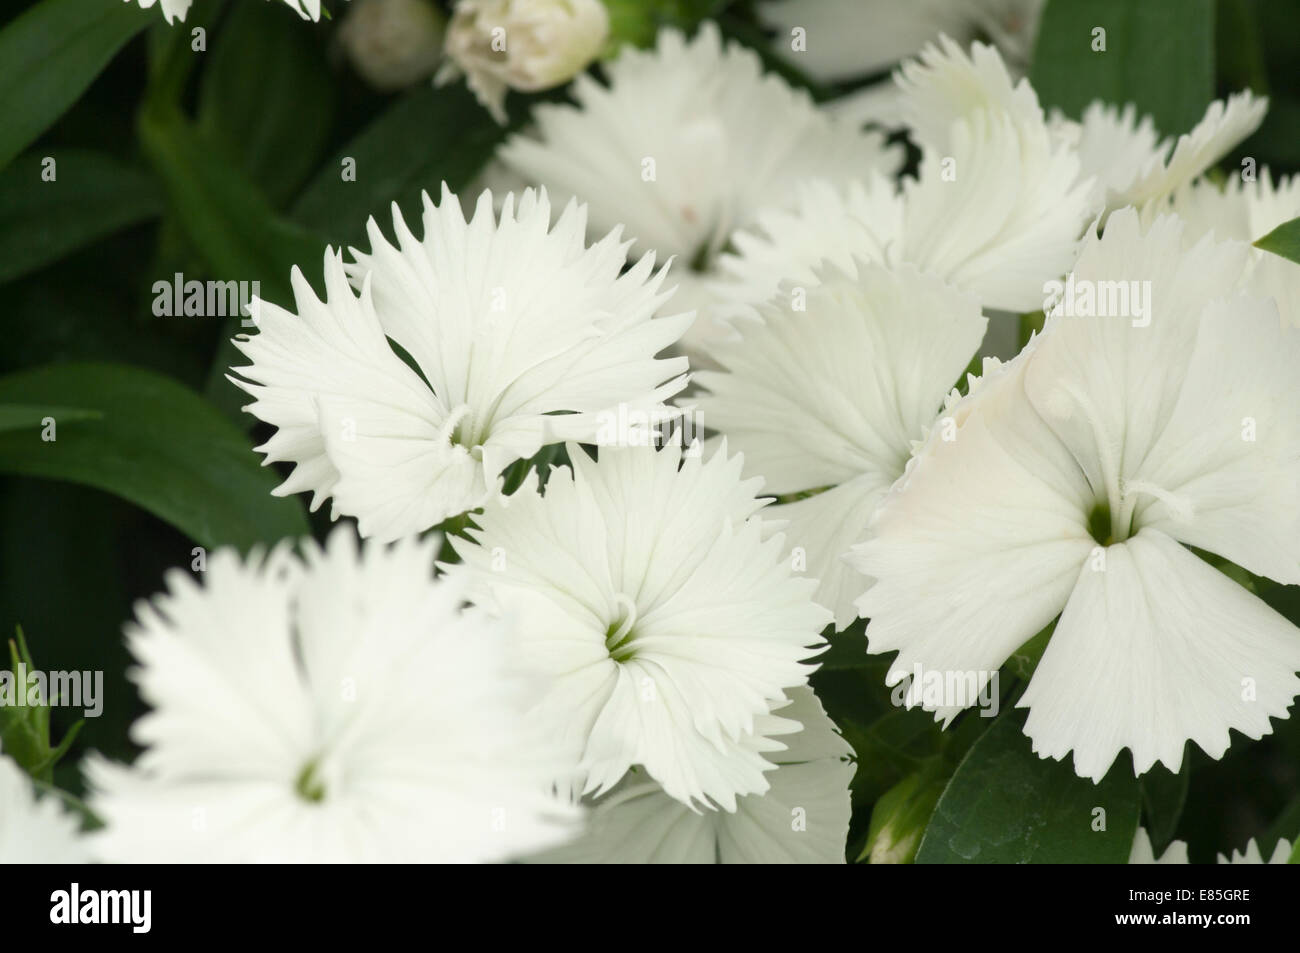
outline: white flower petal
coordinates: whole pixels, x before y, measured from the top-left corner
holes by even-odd
[[[1021,123],[1003,112],[988,109],[954,121],[949,132],[950,152],[931,151],[924,153],[918,179],[905,181],[903,236],[897,256],[975,295],[986,308],[1022,312],[1041,308],[1044,282],[1065,273],[1074,259],[1081,234],[1094,211],[1091,183],[1079,180],[1079,163],[1070,146],[1056,142],[1044,123]]]
[[[843,560],[854,544],[864,541],[870,520],[891,483],[877,474],[869,473],[807,498],[772,507],[765,512],[771,518],[788,520],[784,530],[793,559],[795,549],[802,550],[801,556],[806,563],[805,574],[819,582],[814,599],[834,612],[836,629],[841,631],[858,617],[855,601],[863,589],[863,578]]]
[[[1211,103],[1204,116],[1190,132],[1179,137],[1166,161],[1148,161],[1133,184],[1121,188],[1110,198],[1109,207],[1116,208],[1128,205],[1140,206],[1166,197],[1201,174],[1254,132],[1262,122],[1268,106],[1268,98],[1256,96],[1248,90],[1231,95],[1227,100],[1217,100]]]
[[[1159,859],[1155,858],[1149,835],[1145,828],[1138,827],[1128,864],[1159,864],[1164,865],[1189,863],[1188,858],[1188,847],[1186,842],[1177,840],[1171,841]]]
[[[1284,838],[1280,838],[1276,844],[1273,852],[1267,861],[1263,860],[1262,852],[1255,839],[1251,837],[1244,852],[1233,849],[1230,858],[1221,853],[1217,855],[1217,863],[1222,864],[1288,864],[1292,848],[1291,842]]]
[[[1131,539],[1107,548],[1103,571],[1085,566],[1026,692],[1016,705],[1030,709],[1025,731],[1039,756],[1060,759],[1072,751],[1076,773],[1099,782],[1123,748],[1131,748],[1136,773],[1143,773],[1159,761],[1175,773],[1181,768],[1185,741],[1190,739],[1216,760],[1230,746],[1229,728],[1255,739],[1271,732],[1270,717],[1283,718],[1300,687],[1300,630],[1253,595],[1159,531],[1144,529]]]
[[[39,795],[27,774],[10,757],[0,754],[0,864],[83,864],[89,860],[89,853],[79,833],[78,819],[65,809],[53,794]]]
[[[1062,610],[1082,564],[1093,548],[1083,513],[1087,489],[1068,455],[1023,399],[1024,354],[947,415],[955,429],[941,421],[879,508],[870,528],[870,538],[847,557],[851,565],[876,581],[857,602],[860,614],[868,619],[868,650],[874,653],[899,651],[886,679],[896,685],[918,666],[938,672],[974,673],[985,679]]]
[[[1272,301],[1236,296],[1214,302],[1206,309],[1177,403],[1145,462],[1134,474],[1144,483],[1161,489],[1163,495],[1145,498],[1135,507],[1134,518],[1140,525],[1162,530],[1175,538],[1227,558],[1250,571],[1287,584],[1300,584],[1300,376],[1300,330],[1282,327]]]
[[[896,75],[896,82],[903,94],[899,109],[904,123],[910,127],[912,136],[923,149],[947,153],[952,148],[953,123],[982,113],[1007,116],[1014,125],[1028,129],[1044,126],[1045,119],[1036,94],[1027,79],[1013,80],[1001,56],[995,48],[980,42],[971,43],[969,55],[957,42],[944,35],[936,44],[928,45],[915,60],[904,63]]]

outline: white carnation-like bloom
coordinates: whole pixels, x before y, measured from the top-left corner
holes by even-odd
[[[1254,182],[1232,176],[1222,188],[1203,178],[1179,190],[1171,200],[1171,208],[1188,223],[1188,235],[1193,238],[1212,233],[1221,239],[1226,238],[1252,243],[1268,234],[1280,225],[1300,216],[1300,175],[1282,179],[1275,186],[1269,169],[1263,168]],[[1275,299],[1285,323],[1300,328],[1300,266],[1285,258],[1261,249],[1252,249],[1242,285],[1253,294]]]
[[[1188,846],[1185,841],[1174,840],[1169,843],[1159,859],[1155,857],[1150,837],[1145,828],[1139,827],[1136,833],[1128,864],[1151,865],[1177,865],[1188,864]]]
[[[735,230],[751,225],[762,208],[790,206],[801,180],[821,177],[839,185],[875,171],[893,175],[903,162],[900,148],[886,146],[881,135],[832,118],[778,75],[764,72],[757,54],[734,43],[724,45],[716,25],[706,21],[691,41],[673,29],[662,29],[655,50],[624,49],[607,67],[608,87],[588,76],[578,77],[571,90],[577,105],[543,104],[534,109],[535,129],[512,137],[499,151],[500,160],[528,181],[546,185],[556,195],[576,195],[590,204],[591,228],[598,233],[622,224],[642,248],[678,257],[699,276],[711,276],[717,256]],[[687,336],[686,346],[706,354],[723,331],[714,321],[700,320]]]
[[[572,809],[557,799],[550,781],[561,763],[556,749],[523,718],[531,689],[508,667],[512,633],[477,610],[465,610],[462,584],[431,576],[439,539],[406,540],[388,549],[372,541],[360,552],[350,529],[338,528],[323,549],[308,540],[302,560],[283,547],[244,562],[230,549],[211,554],[201,583],[178,569],[169,574],[169,592],[137,607],[137,622],[127,630],[141,695],[154,709],[133,725],[132,738],[147,749],[130,768],[92,756],[86,765],[93,810],[107,825],[91,837],[97,856],[111,862],[483,862],[501,860],[551,847],[580,832]]]
[[[178,20],[184,22],[193,0],[137,0],[142,9],[150,9],[157,1],[168,25]],[[318,21],[320,17],[320,0],[283,0],[287,5],[302,18]],[[134,0],[124,0],[129,3]]]
[[[445,50],[447,60],[437,77],[439,85],[464,74],[471,91],[499,123],[507,120],[503,102],[509,89],[533,93],[563,84],[587,67],[597,55],[609,35],[609,16],[601,0],[457,0],[446,35]]]
[[[1132,103],[1123,107],[1096,101],[1087,107],[1078,125],[1054,116],[1053,126],[1060,134],[1074,139],[1084,174],[1096,178],[1107,208],[1114,209],[1129,205],[1140,207],[1161,201],[1200,176],[1258,128],[1267,110],[1268,100],[1246,90],[1210,104],[1203,118],[1191,131],[1173,140],[1161,138],[1149,116],[1139,117]]]
[[[755,497],[761,481],[741,479],[742,460],[722,449],[705,462],[695,446],[684,454],[678,447],[601,447],[599,463],[572,444],[567,451],[573,467],[552,470],[542,497],[534,472],[517,492],[485,509],[468,540],[452,540],[466,571],[475,578],[480,598],[527,621],[518,657],[546,686],[532,717],[570,750],[575,771],[566,780],[583,794],[605,794],[636,764],[681,803],[736,811],[736,796],[766,793],[773,764],[763,756],[781,745],[757,733],[756,721],[787,701],[786,692],[806,683],[829,614],[810,599],[814,584],[793,574],[782,536],[756,515],[765,502]]]
[[[703,418],[743,454],[748,473],[763,476],[766,490],[781,496],[821,492],[769,509],[769,517],[787,519],[787,542],[805,558],[808,575],[819,580],[816,600],[833,610],[838,629],[857,618],[853,600],[861,591],[861,579],[842,559],[852,544],[861,541],[876,505],[903,471],[914,443],[924,437],[947,395],[980,346],[988,323],[975,299],[906,264],[893,269],[877,264],[855,265],[851,260],[843,270],[830,265],[808,289],[791,286],[758,311],[762,321],[741,325],[742,339],[714,352],[725,370],[700,372],[696,379],[710,392],[697,398]]]
[[[498,490],[504,468],[562,440],[595,441],[602,414],[621,408],[657,419],[671,415],[662,402],[685,386],[685,358],[657,359],[653,356],[677,340],[692,320],[691,314],[653,317],[671,293],[659,291],[666,275],[647,254],[622,275],[628,247],[616,230],[587,248],[585,210],[571,201],[553,226],[546,192],[507,196],[498,221],[488,192],[483,193],[468,224],[454,195],[445,189],[438,208],[425,196],[423,240],[414,237],[395,208],[396,247],[370,221],[371,252],[352,251],[356,263],[347,266],[333,250],[325,253],[325,300],[321,302],[295,267],[293,279],[298,315],[265,302],[255,303],[259,333],[235,342],[252,364],[234,369],[247,380],[232,379],[256,399],[245,409],[280,429],[260,448],[268,460],[297,464],[276,495],[312,491],[312,509],[332,495],[334,515],[355,516],[362,535],[390,540],[421,531],[481,505]],[[389,342],[404,350],[415,366],[408,365]]]
[[[964,45],[981,38],[990,40],[1018,76],[1026,71],[1037,33],[1044,0],[910,0],[904,4],[893,0],[780,0],[759,5],[756,12],[765,25],[776,31],[774,49],[805,73],[822,82],[837,82],[873,73],[913,56],[943,34]],[[878,122],[891,127],[902,124],[898,88],[889,82],[874,83],[831,103],[832,107],[862,121]]]
[[[767,775],[771,786],[766,794],[738,797],[735,811],[693,811],[638,770],[633,769],[603,797],[590,802],[591,810],[586,834],[580,839],[535,858],[541,863],[843,864],[851,810],[849,784],[853,776],[852,749],[839,734],[811,688],[792,689],[789,703],[775,714],[757,718],[758,733],[779,739],[785,747],[766,756],[778,768]]]
[[[1158,761],[1177,772],[1188,739],[1217,759],[1228,748],[1230,729],[1256,739],[1271,731],[1270,717],[1283,717],[1300,687],[1300,630],[1187,547],[1193,546],[1285,584],[1300,583],[1300,331],[1282,326],[1274,302],[1234,293],[1248,248],[1207,238],[1185,251],[1181,221],[1162,217],[1143,233],[1136,211],[1113,213],[1101,239],[1089,242],[1044,333],[946,412],[957,428],[949,441],[933,431],[875,514],[868,541],[856,547],[849,561],[876,582],[858,602],[872,653],[899,651],[886,680],[896,685],[918,664],[929,670],[975,673],[985,681],[1026,641],[1061,616],[1019,706],[1030,709],[1025,730],[1039,756],[1060,759],[1072,751],[1076,773],[1099,780],[1126,746],[1140,774]],[[937,717],[951,718],[956,710],[935,706]]]
[[[0,754],[0,865],[23,864],[86,863],[90,859],[76,816],[65,809],[55,795],[38,796],[31,780],[18,764],[7,756]]]
[[[1245,864],[1287,864],[1293,849],[1291,842],[1284,838],[1278,840],[1272,853],[1266,861],[1263,857],[1261,850],[1255,839],[1251,837],[1244,852],[1233,849],[1230,858],[1221,853],[1217,854],[1217,863],[1234,865]]]
[[[772,293],[782,278],[805,283],[817,262],[830,261],[844,268],[851,259],[910,263],[975,295],[986,309],[1024,312],[1041,308],[1044,282],[1060,277],[1073,262],[1084,227],[1099,208],[1091,182],[1081,176],[1079,160],[1071,144],[1049,127],[1033,90],[1024,80],[1014,84],[995,49],[976,42],[969,54],[946,39],[899,72],[904,112],[915,121],[914,133],[924,149],[918,179],[906,179],[900,196],[883,177],[862,176],[860,182],[837,188],[829,182],[804,185],[792,211],[770,210],[757,217],[754,234],[733,236],[734,252],[721,257],[716,294],[727,303],[717,312],[732,324]]]

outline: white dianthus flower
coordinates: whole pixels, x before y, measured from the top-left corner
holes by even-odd
[[[806,281],[814,264],[825,259],[843,266],[851,259],[910,263],[976,296],[985,309],[1024,312],[1041,308],[1044,282],[1061,276],[1073,262],[1086,224],[1099,208],[1091,181],[1081,176],[1079,160],[1070,142],[1050,129],[1032,88],[1024,81],[1013,83],[995,49],[976,42],[969,54],[946,39],[899,72],[904,111],[916,124],[914,132],[923,149],[918,179],[906,179],[900,196],[883,177],[865,175],[846,187],[818,183],[802,186],[792,211],[771,210],[758,217],[754,234],[733,237],[734,254],[722,256],[717,295],[728,303],[718,311],[730,321],[772,293],[780,279]]]
[[[1100,780],[1121,750],[1128,746],[1139,774],[1159,761],[1176,772],[1189,739],[1215,758],[1224,755],[1232,728],[1253,739],[1268,733],[1300,689],[1300,629],[1186,547],[1193,546],[1287,585],[1300,582],[1300,330],[1284,328],[1272,301],[1234,293],[1248,251],[1244,245],[1203,240],[1186,251],[1181,221],[1162,217],[1143,233],[1135,210],[1113,213],[1101,238],[1088,243],[1071,277],[1079,298],[1064,296],[1042,335],[948,411],[957,428],[949,441],[932,433],[877,511],[868,541],[855,548],[849,562],[876,581],[858,602],[872,653],[899,651],[886,680],[895,685],[917,664],[931,670],[989,673],[1060,615],[1019,707],[1030,709],[1025,731],[1042,757],[1073,756],[1076,773]],[[1131,296],[1129,309],[1097,314],[1097,300],[1117,301],[1121,287]],[[1084,289],[1098,289],[1087,307]]]
[[[790,206],[801,180],[820,177],[839,185],[875,171],[892,175],[902,163],[901,149],[886,146],[881,135],[832,118],[776,74],[764,73],[757,54],[734,43],[724,44],[716,25],[706,21],[691,41],[672,29],[661,30],[655,50],[625,49],[606,69],[609,86],[583,75],[572,85],[576,105],[545,104],[534,110],[535,129],[512,137],[498,153],[503,163],[530,182],[545,184],[555,195],[576,195],[590,204],[591,227],[596,234],[622,223],[641,248],[677,256],[694,271],[677,280],[692,284],[713,274],[715,259],[735,230],[751,225],[763,208]],[[705,355],[724,330],[710,320],[700,320],[687,336],[686,346]]]
[[[742,460],[721,450],[705,462],[694,449],[685,455],[676,447],[601,447],[598,463],[571,444],[572,469],[552,470],[543,497],[532,473],[519,491],[474,518],[482,530],[470,530],[472,541],[452,541],[486,600],[528,621],[518,657],[547,687],[532,717],[569,747],[577,771],[568,779],[583,793],[605,793],[638,764],[677,801],[736,810],[736,796],[767,792],[773,764],[762,755],[781,746],[756,733],[756,721],[787,700],[786,692],[806,683],[829,614],[810,599],[814,583],[794,576],[780,535],[756,515],[764,502],[754,496],[761,481],[741,481]]]
[[[481,505],[497,491],[504,468],[554,442],[595,440],[601,414],[621,407],[657,419],[671,414],[662,402],[685,386],[685,358],[656,359],[654,355],[678,340],[693,316],[653,317],[670,295],[660,290],[666,271],[653,272],[654,256],[648,254],[622,275],[628,245],[614,232],[587,248],[585,210],[571,201],[553,227],[546,192],[507,196],[498,221],[486,191],[468,224],[454,195],[445,189],[440,207],[425,197],[423,240],[415,238],[395,210],[396,247],[370,221],[371,252],[352,251],[356,264],[346,266],[333,251],[325,255],[326,300],[320,301],[296,268],[293,277],[298,314],[257,301],[259,333],[236,342],[252,364],[234,369],[246,379],[235,381],[256,399],[245,409],[280,429],[262,447],[268,461],[290,461],[298,466],[275,493],[313,492],[312,509],[332,495],[335,515],[356,516],[362,534],[389,540],[424,530]],[[417,371],[400,357],[390,341],[409,354]],[[360,289],[359,298],[348,285],[348,274]]]
[[[310,542],[301,561],[284,548],[244,562],[230,549],[212,553],[201,584],[179,570],[169,574],[170,592],[137,607],[137,621],[127,632],[141,694],[154,710],[136,722],[131,736],[146,749],[130,768],[93,756],[86,764],[92,808],[107,826],[92,836],[96,855],[110,862],[480,862],[500,860],[550,847],[577,833],[573,810],[555,797],[556,750],[523,719],[530,688],[507,668],[512,636],[503,623],[463,607],[464,591],[457,581],[431,578],[438,537],[385,547],[371,541],[360,552],[350,529],[340,527],[323,549]]]

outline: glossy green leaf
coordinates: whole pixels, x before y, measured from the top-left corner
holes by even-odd
[[[337,245],[364,245],[366,220],[372,215],[391,232],[390,204],[396,201],[413,228],[419,222],[421,190],[427,191],[436,199],[444,180],[454,192],[468,185],[489,159],[507,130],[497,125],[461,84],[434,89],[424,84],[400,98],[323,166],[293,208],[296,219]],[[355,181],[345,178],[345,173],[355,171]]]
[[[124,3],[119,0],[43,0],[12,21],[0,33],[0,169],[6,166],[71,106],[128,40],[158,18],[157,10],[143,10],[135,3]]]
[[[10,430],[40,428],[48,417],[63,422],[101,418],[102,414],[98,411],[81,408],[14,404],[0,404],[0,432]]]
[[[228,159],[199,136],[191,123],[178,113],[166,108],[145,108],[138,123],[143,147],[165,184],[172,210],[185,232],[212,268],[214,279],[259,282],[262,297],[281,303],[292,299],[289,282],[292,267],[299,264],[309,278],[318,275],[326,243],[304,229],[277,216],[264,195]]]
[[[1126,863],[1139,821],[1139,788],[1127,757],[1120,758],[1099,785],[1074,773],[1071,763],[1042,759],[1032,752],[1030,740],[1022,733],[1025,711],[1007,710],[969,750],[939,800],[916,857],[917,863]]]
[[[0,377],[0,403],[91,409],[102,415],[97,419],[57,419],[54,440],[45,440],[39,425],[0,432],[0,472],[71,481],[111,492],[146,509],[205,546],[233,545],[241,549],[307,534],[308,528],[300,501],[270,496],[278,480],[272,471],[262,468],[246,437],[205,400],[169,378],[134,367],[102,364],[59,364]]]
[[[260,188],[275,207],[284,206],[318,166],[332,124],[336,88],[321,37],[284,3],[240,3],[232,8],[213,41],[210,55],[201,75],[198,111],[199,132],[209,141],[229,151],[243,173]]]
[[[1069,117],[1078,118],[1087,104],[1097,98],[1114,104],[1136,103],[1139,113],[1151,115],[1160,134],[1171,137],[1189,131],[1201,117],[1214,94],[1214,0],[1048,0],[1041,22],[1030,77],[1044,107],[1060,107]],[[1105,51],[1093,49],[1102,36],[1094,31],[1104,30]]]

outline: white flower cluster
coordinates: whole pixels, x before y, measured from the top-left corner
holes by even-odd
[[[1300,631],[1220,569],[1227,561],[1280,583],[1300,584],[1300,271],[1247,246],[1300,208],[1295,181],[1214,184],[1202,174],[1260,124],[1266,102],[1244,93],[1213,105],[1191,133],[1169,142],[1132,109],[1096,102],[1077,122],[1047,114],[993,45],[934,42],[896,73],[896,111],[921,153],[917,175],[899,180],[902,149],[817,106],[705,23],[693,40],[667,28],[652,51],[624,50],[597,78],[578,76],[570,104],[540,105],[496,157],[523,191],[426,200],[418,236],[394,210],[394,242],[371,220],[369,251],[327,252],[323,300],[295,270],[293,311],[264,303],[233,379],[253,397],[246,409],[275,430],[260,452],[292,468],[277,494],[307,493],[358,527],[336,529],[325,545],[211,559],[201,584],[178,572],[128,631],[142,695],[153,709],[134,728],[144,753],[131,767],[90,761],[91,809],[106,825],[85,843],[102,860],[317,860],[843,862],[853,756],[808,684],[825,636],[865,617],[869,652],[894,654],[886,684],[923,669],[993,673],[1037,634],[1055,625],[1022,698],[1033,750],[1099,780],[1126,747],[1137,771],[1180,766],[1188,740],[1219,759],[1235,731],[1259,739],[1300,693]],[[527,57],[492,70],[464,65],[494,54],[472,27],[519,4],[461,3],[447,39],[482,96],[551,85],[576,67]],[[690,406],[716,435],[643,447],[600,439],[602,422],[621,412],[665,429]],[[979,359],[989,326],[1047,306],[1046,326],[1011,360]],[[22,811],[41,811],[52,841],[65,835],[51,808],[12,791]],[[959,708],[909,696],[947,724]],[[1155,860],[1140,831],[1133,860]]]

